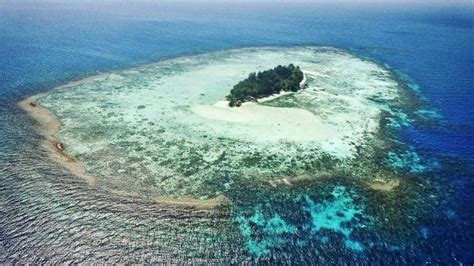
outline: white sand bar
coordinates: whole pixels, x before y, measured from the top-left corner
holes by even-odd
[[[277,141],[283,139],[297,141],[323,141],[336,134],[336,130],[332,125],[323,123],[320,118],[306,110],[298,108],[288,108],[263,106],[253,102],[245,103],[240,107],[230,108],[227,102],[223,101],[213,105],[199,105],[192,107],[193,112],[201,116],[212,119],[240,124],[238,126],[247,128],[247,136],[253,134],[253,140],[262,139],[268,141]]]

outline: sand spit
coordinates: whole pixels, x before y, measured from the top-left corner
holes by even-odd
[[[372,189],[384,192],[389,192],[396,188],[400,185],[400,180],[398,179],[394,180],[386,181],[379,180],[375,180],[375,181],[368,184],[371,189],[372,187]]]
[[[307,78],[307,72],[306,74],[304,70],[302,70],[303,74],[303,80],[300,82],[299,86],[300,88],[304,88],[305,84],[306,86]]]
[[[59,130],[61,125],[60,122],[53,112],[43,107],[39,104],[38,99],[45,96],[47,94],[40,94],[31,96],[19,103],[19,106],[24,110],[39,123],[39,132],[44,138],[43,145],[47,150],[50,157],[54,161],[80,177],[90,185],[96,185],[96,178],[87,174],[85,167],[74,157],[67,153],[62,142],[55,137]]]
[[[212,105],[198,105],[191,108],[193,112],[205,118],[254,126],[263,127],[268,132],[272,134],[265,134],[267,140],[275,140],[283,139],[299,141],[320,141],[325,140],[337,133],[332,125],[323,123],[320,118],[316,117],[310,112],[306,110],[297,108],[280,108],[260,105],[254,102],[246,102],[240,107],[229,107],[227,102],[223,101]]]
[[[330,172],[326,171],[320,171],[319,173],[313,174],[307,174],[307,173],[295,176],[290,176],[283,178],[268,181],[269,185],[275,188],[281,186],[286,186],[301,185],[302,183],[309,182],[307,183],[312,182],[315,180],[326,178],[333,176],[334,175]]]

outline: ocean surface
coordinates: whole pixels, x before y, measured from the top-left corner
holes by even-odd
[[[272,262],[341,263],[346,262],[402,264],[451,264],[459,262],[469,265],[474,263],[474,181],[474,103],[474,9],[472,4],[411,4],[343,5],[302,4],[162,3],[46,3],[1,1],[0,6],[0,262],[176,262]],[[350,239],[344,238],[345,232],[340,225],[349,221],[341,219],[330,233],[325,232],[311,237],[296,235],[289,245],[273,235],[301,231],[276,216],[262,222],[264,234],[264,246],[252,247],[246,239],[255,236],[246,230],[251,222],[259,226],[267,204],[282,212],[289,211],[284,196],[278,195],[268,203],[262,195],[242,200],[241,206],[249,204],[252,216],[237,216],[235,224],[240,225],[242,235],[234,241],[221,232],[227,228],[231,214],[196,210],[160,208],[143,200],[117,196],[91,187],[49,160],[36,129],[38,124],[16,105],[27,97],[88,76],[133,67],[166,59],[233,48],[296,45],[317,45],[338,47],[377,62],[395,72],[423,102],[423,108],[417,111],[423,119],[402,127],[399,132],[400,140],[408,145],[408,151],[392,160],[401,168],[416,174],[408,184],[414,186],[420,201],[413,210],[404,205],[391,207],[400,211],[394,226],[383,231],[354,229]],[[327,200],[319,203],[308,197],[295,198],[292,204],[304,202],[313,218],[327,223],[324,217],[314,217],[319,209],[321,215],[343,204],[348,218],[362,211],[359,203],[365,201],[340,184],[325,190]],[[251,205],[258,200],[267,203]],[[191,233],[182,234],[181,229]]]

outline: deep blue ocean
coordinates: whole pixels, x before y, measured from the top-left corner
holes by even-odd
[[[20,194],[38,181],[39,172],[48,170],[27,162],[29,157],[41,158],[44,154],[26,153],[39,145],[32,120],[17,106],[17,102],[28,96],[89,75],[136,66],[168,58],[239,47],[257,46],[324,45],[343,48],[386,65],[411,83],[411,88],[424,100],[430,122],[414,124],[402,130],[402,138],[419,154],[422,161],[433,168],[428,176],[444,197],[433,199],[434,212],[419,226],[419,234],[426,239],[425,243],[408,248],[405,252],[395,251],[374,257],[376,253],[345,258],[346,261],[359,260],[366,263],[385,261],[390,264],[416,263],[453,264],[459,261],[469,266],[474,263],[474,44],[474,7],[473,3],[457,4],[349,4],[343,5],[272,3],[251,4],[215,3],[92,3],[48,3],[0,1],[0,262],[21,261],[44,253],[45,247],[17,240],[29,233],[16,234],[29,226],[21,223],[16,230],[14,223],[21,220],[34,221],[34,214],[40,215],[34,204],[22,205],[27,196]]]

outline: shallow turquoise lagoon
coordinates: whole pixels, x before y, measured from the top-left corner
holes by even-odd
[[[472,90],[473,78],[473,5],[447,3],[331,5],[302,3],[222,3],[202,4],[151,2],[116,3],[100,1],[58,3],[2,1],[0,7],[0,263],[39,264],[73,263],[96,264],[190,263],[307,264],[473,264],[473,120]],[[234,84],[251,72],[263,70],[287,63],[298,63],[306,70],[310,89],[297,94],[287,95],[232,111],[218,104]],[[20,101],[39,93],[49,93],[39,103],[53,110],[63,125],[55,137],[97,180],[95,187],[84,181],[52,155],[38,122],[17,105]]]

